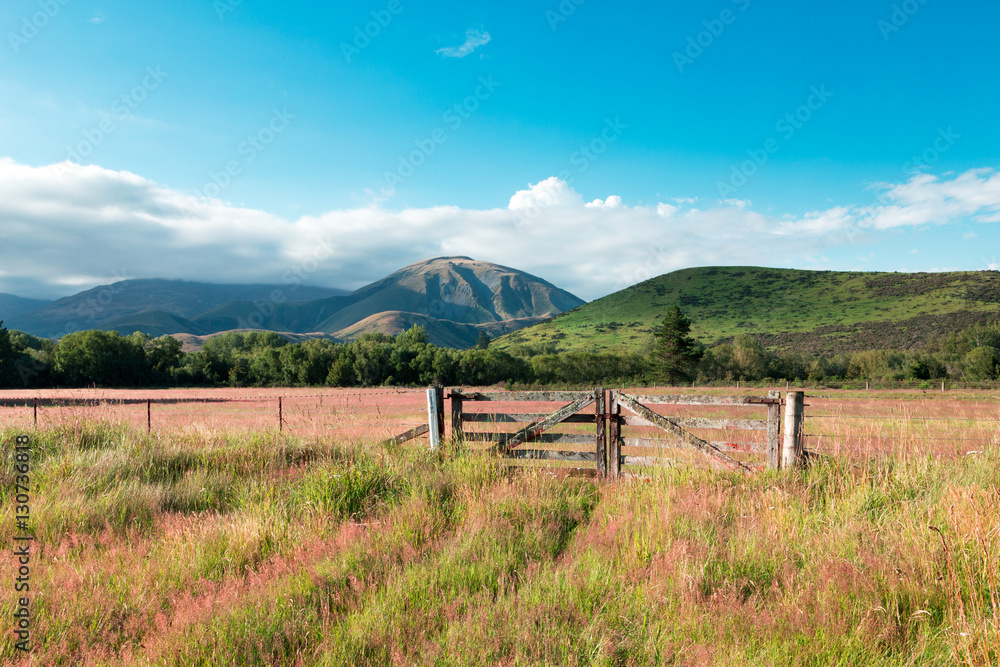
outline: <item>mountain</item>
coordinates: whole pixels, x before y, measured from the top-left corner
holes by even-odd
[[[69,332],[86,329],[111,329],[119,326],[108,326],[115,321],[153,308],[183,318],[190,318],[207,310],[232,301],[268,301],[278,294],[287,302],[312,300],[343,294],[343,290],[297,285],[223,285],[174,280],[140,279],[123,281],[95,288],[57,300],[11,318],[5,325],[44,337],[59,337]]]
[[[25,298],[10,294],[0,293],[0,321],[7,320],[18,315],[46,305],[50,301]]]
[[[756,334],[763,344],[776,348],[828,353],[853,350],[883,348],[912,349],[936,336],[1000,317],[1000,273],[994,271],[923,273],[836,272],[743,267],[705,267],[677,271],[656,277],[495,341],[494,346],[505,348],[524,343],[553,344],[563,350],[645,350],[661,317],[668,307],[678,304],[693,323],[692,334],[704,344],[718,343],[743,332]]]
[[[107,331],[116,331],[123,335],[128,335],[137,331],[141,331],[153,337],[168,335],[182,331],[195,335],[201,335],[206,334],[189,320],[180,316],[158,309],[147,309],[137,313],[125,315],[107,322],[101,328]]]
[[[337,332],[336,337],[345,340],[353,340],[363,333],[378,332],[390,335],[397,335],[416,325],[423,326],[427,332],[429,340],[440,346],[458,348],[467,348],[477,343],[480,333],[484,333],[492,339],[500,337],[506,334],[542,321],[548,318],[538,317],[514,319],[475,324],[459,323],[417,314],[398,311],[388,311],[370,316],[359,322]]]
[[[350,340],[367,331],[399,332],[418,322],[426,327],[431,341],[442,346],[465,347],[475,343],[481,329],[492,337],[537,322],[584,303],[581,299],[539,278],[518,270],[465,257],[442,257],[415,263],[348,295],[297,303],[273,303],[234,302],[221,305],[192,318],[193,324],[209,332],[249,327],[298,333],[319,332]]]
[[[351,293],[321,288],[298,287],[219,285],[157,280],[124,281],[59,300],[12,319],[9,327],[48,337],[58,337],[69,331],[94,328],[130,333],[138,330],[154,335],[186,333],[196,337],[234,330],[268,330],[289,334],[306,334],[350,340],[369,330],[397,333],[418,323],[427,328],[430,341],[441,346],[467,347],[475,343],[481,331],[494,338],[584,304],[581,299],[537,277],[518,270],[465,257],[444,257],[417,262]]]

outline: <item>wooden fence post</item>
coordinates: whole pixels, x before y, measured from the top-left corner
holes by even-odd
[[[790,469],[800,464],[803,458],[802,420],[804,401],[804,394],[800,391],[790,391],[786,396],[783,442],[781,462],[781,468]]]
[[[38,407],[37,398],[33,398],[33,412],[34,428],[37,432],[38,426]]]
[[[443,385],[435,385],[434,387],[436,399],[436,410],[438,441],[444,440],[445,432],[444,398],[444,389]]]
[[[147,433],[151,433],[151,400],[147,398]]]
[[[464,399],[460,394],[456,394],[454,387],[450,393],[451,409],[451,421],[452,441],[457,442],[464,439],[464,429],[462,419],[462,414]]]
[[[620,475],[621,461],[620,414],[621,410],[617,398],[617,393],[613,390],[610,394],[610,401],[608,407],[609,420],[608,431],[608,438],[609,442],[608,451],[608,476],[613,479],[617,479]]]
[[[439,447],[443,428],[443,386],[435,386],[427,389],[428,409],[428,424],[431,450],[435,450]]]
[[[779,469],[781,465],[780,413],[780,402],[768,404],[767,409],[767,468]],[[769,398],[780,399],[780,392],[773,391],[769,393]]]
[[[607,452],[606,429],[607,420],[606,405],[606,392],[604,388],[597,388],[595,393],[596,464],[598,477],[607,477],[607,463],[606,456]]]
[[[283,431],[283,406],[282,397],[278,396],[278,406],[279,428],[279,432]]]

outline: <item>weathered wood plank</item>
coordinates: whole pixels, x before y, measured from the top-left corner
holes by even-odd
[[[754,431],[766,431],[768,427],[768,422],[764,420],[744,419],[715,419],[692,417],[678,417],[670,416],[669,418],[683,428],[694,429],[734,429]],[[650,421],[637,416],[626,416],[622,418],[624,424],[632,426],[657,426]]]
[[[621,469],[621,424],[622,418],[620,414],[621,411],[617,401],[617,391],[611,391],[608,406],[609,421],[608,434],[608,474],[610,478],[615,479],[619,477]]]
[[[597,388],[595,392],[595,459],[598,476],[603,478],[607,476],[607,466],[606,451],[607,447],[606,434],[606,392],[604,388]]]
[[[537,443],[560,444],[568,445],[593,446],[594,442],[594,437],[590,435],[580,434],[543,433],[534,437],[530,442]],[[472,442],[499,442],[513,435],[509,433],[499,433],[465,432],[465,440]]]
[[[781,460],[780,419],[780,404],[772,404],[768,406],[767,431],[767,445],[766,450],[768,467],[774,469],[780,468]]]
[[[586,396],[593,397],[593,392],[575,391],[523,391],[521,392],[476,392],[457,394],[465,400],[474,401],[498,401],[519,402],[523,401],[532,402],[560,402],[575,401]],[[456,395],[453,391],[452,396]]]
[[[548,413],[474,413],[462,412],[462,421],[469,423],[521,423],[528,424],[543,419],[548,416]],[[563,423],[581,423],[594,424],[594,415],[586,414],[574,414],[563,420]]]
[[[454,393],[450,394],[451,420],[452,438],[454,442],[465,439],[462,415],[463,399]]]
[[[742,462],[736,460],[708,442],[686,431],[679,426],[670,418],[660,415],[638,402],[634,397],[618,392],[617,396],[620,404],[634,413],[652,422],[664,430],[674,434],[684,443],[691,448],[700,451],[713,461],[715,466],[727,470],[740,471],[744,473],[752,472],[751,468]]]
[[[648,457],[624,455],[624,464],[629,466],[644,467],[659,467],[663,468],[678,467],[691,464],[689,462],[675,459],[659,457]],[[764,463],[747,463],[746,465],[753,471],[759,471],[764,469]],[[627,477],[627,472],[622,474]]]
[[[594,402],[594,394],[588,392],[573,402],[555,411],[542,420],[534,422],[499,443],[495,446],[497,450],[502,452],[525,442],[531,442],[537,435],[563,421]]]
[[[633,399],[644,404],[698,405],[732,405],[741,406],[764,405],[780,402],[780,398],[776,399],[765,396],[722,396],[700,395],[629,395]]]
[[[596,468],[593,466],[584,467],[566,466],[559,466],[557,462],[538,462],[524,459],[516,460],[510,459],[506,465],[507,471],[522,471],[528,469],[543,469],[545,474],[560,478],[574,478],[578,477],[591,478],[596,477]]]
[[[428,428],[430,435],[430,446],[433,451],[440,446],[440,433],[438,429],[438,413],[439,409],[438,402],[438,395],[434,388],[432,387],[427,389]]]
[[[381,442],[380,445],[385,446],[392,446],[397,445],[424,434],[428,433],[430,429],[427,424],[421,424],[421,425]]]
[[[592,462],[596,461],[596,456],[595,452],[577,451],[564,451],[529,449],[510,449],[504,454],[505,458],[520,459],[528,459],[543,460]]]
[[[767,454],[767,443],[753,442],[710,441],[710,444],[727,453],[734,452],[758,454]],[[675,449],[679,448],[690,449],[677,441],[648,438],[623,438],[622,446],[651,449]]]

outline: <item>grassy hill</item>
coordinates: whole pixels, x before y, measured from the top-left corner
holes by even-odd
[[[892,273],[816,271],[746,267],[705,267],[676,271],[649,280],[501,338],[494,343],[502,349],[521,343],[555,344],[563,350],[644,350],[659,319],[668,307],[678,304],[693,322],[692,335],[708,345],[744,332],[758,334],[766,345],[778,348],[795,348],[819,353],[878,348],[912,348],[923,344],[933,336],[997,318],[1000,313],[1000,272]]]

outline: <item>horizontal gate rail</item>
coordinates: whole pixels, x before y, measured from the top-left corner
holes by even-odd
[[[686,431],[676,423],[675,418],[668,417],[658,414],[640,403],[636,398],[620,392],[616,392],[619,405],[629,410],[667,432],[676,436],[684,447],[703,453],[708,456],[714,467],[732,471],[740,471],[748,474],[753,471],[751,467],[741,461],[734,459],[713,444]]]

